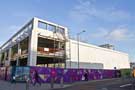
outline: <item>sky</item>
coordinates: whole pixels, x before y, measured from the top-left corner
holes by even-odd
[[[25,24],[34,17],[36,17],[49,21],[68,27],[70,34],[71,38],[76,38],[76,34],[82,31],[83,30],[87,31],[85,33],[81,34],[81,40],[90,43],[90,44],[99,45],[108,43],[114,45],[116,50],[124,52],[129,54],[130,61],[131,61],[135,62],[135,4],[134,6],[135,0],[1,0],[0,3],[0,45],[1,45],[5,42],[14,34]]]

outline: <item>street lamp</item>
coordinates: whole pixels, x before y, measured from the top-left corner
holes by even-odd
[[[79,38],[81,38],[79,36],[83,33],[87,31],[84,30],[78,33],[77,34],[77,44],[78,52],[77,50],[78,54],[78,68],[79,70],[80,66],[79,60],[80,62],[79,53],[80,55],[79,51],[80,53],[79,48],[79,40],[80,42]]]

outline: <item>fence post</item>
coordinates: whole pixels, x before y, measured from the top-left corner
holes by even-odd
[[[64,81],[63,83],[63,76],[60,81],[60,85],[62,89],[64,85],[63,86]]]
[[[54,77],[51,77],[51,88],[54,88]]]
[[[26,81],[26,90],[29,90],[29,79],[26,75],[25,77]]]

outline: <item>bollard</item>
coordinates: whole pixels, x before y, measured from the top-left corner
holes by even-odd
[[[54,79],[55,78],[51,77],[51,87],[53,90],[54,86]]]
[[[26,82],[26,90],[29,90],[29,79],[27,79]]]
[[[54,80],[56,76],[56,71],[52,69],[51,72],[51,88],[54,88]]]
[[[25,77],[26,83],[26,90],[29,90],[29,79],[26,75]]]
[[[131,90],[135,90],[135,79],[133,77],[132,79],[132,85]]]
[[[60,81],[60,85],[62,89],[64,87],[63,82],[63,76]]]
[[[28,90],[28,82],[26,80],[26,90]]]
[[[11,82],[16,84],[16,76],[13,76],[12,80],[13,81]]]

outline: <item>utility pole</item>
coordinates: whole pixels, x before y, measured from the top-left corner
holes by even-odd
[[[78,33],[77,34],[77,50],[78,48],[77,52],[78,62],[78,69],[80,69],[80,49],[79,51],[80,47],[79,47],[80,35],[85,32],[87,31],[84,30]]]

